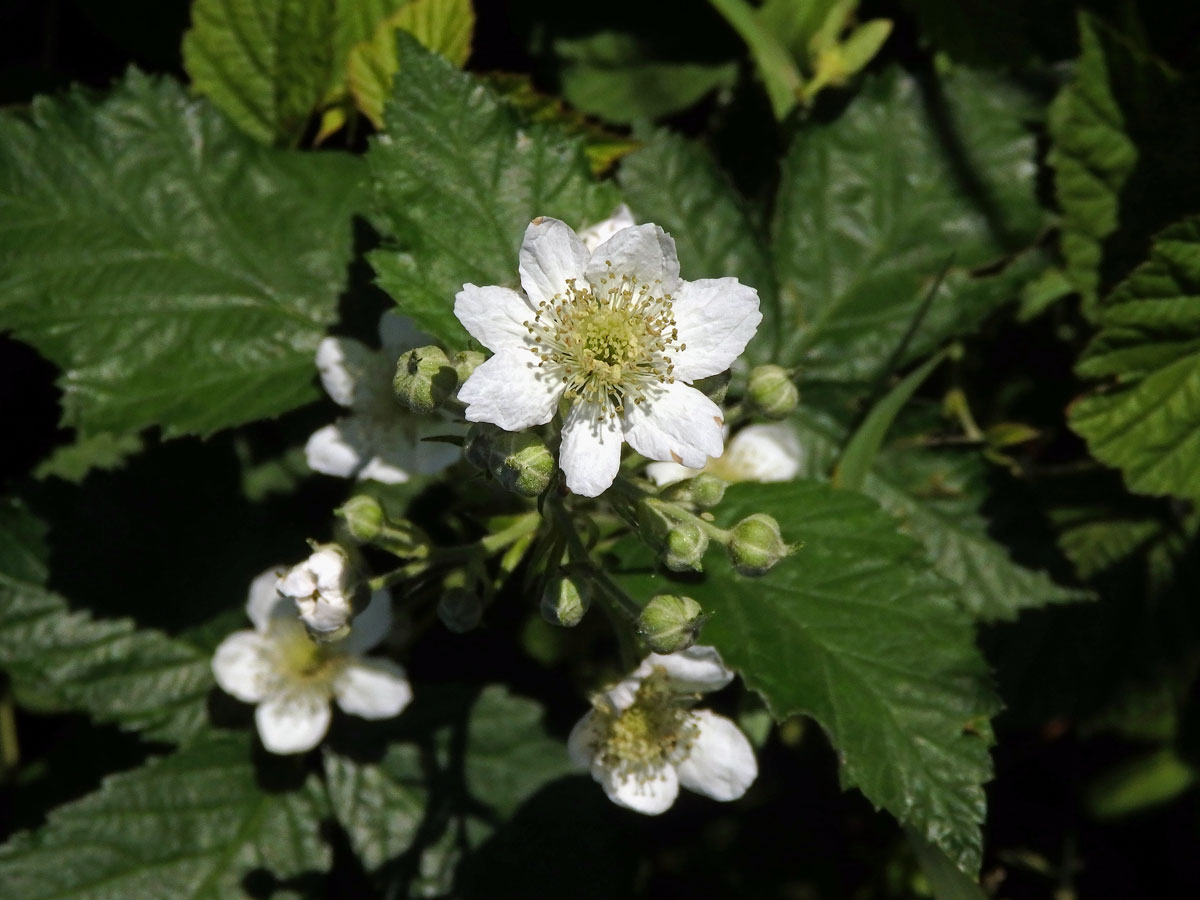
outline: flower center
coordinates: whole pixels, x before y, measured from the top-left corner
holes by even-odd
[[[603,765],[625,777],[649,778],[665,763],[686,755],[696,736],[696,726],[683,698],[671,689],[665,670],[658,669],[641,682],[632,705],[618,713],[610,707],[597,708],[604,737],[599,749]]]
[[[600,279],[599,287],[568,278],[564,291],[539,304],[534,319],[523,323],[533,338],[532,352],[540,358],[539,366],[547,369],[563,381],[568,399],[596,404],[601,409],[601,419],[623,411],[627,402],[641,403],[647,392],[659,384],[674,383],[672,353],[686,349],[679,341],[670,294],[662,294],[659,283],[642,285],[630,275],[616,275],[608,262],[609,273]]]
[[[331,651],[328,645],[319,644],[311,639],[303,625],[297,620],[285,619],[272,623],[275,638],[274,647],[279,671],[291,682],[331,682],[341,669],[344,661],[342,655]]]

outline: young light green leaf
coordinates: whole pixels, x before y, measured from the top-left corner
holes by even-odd
[[[169,897],[173,900],[225,900],[246,895],[244,880],[251,871],[260,871],[269,880],[322,872],[330,865],[330,852],[318,833],[320,820],[327,812],[322,790],[312,777],[291,790],[263,787],[251,760],[249,739],[242,735],[210,735],[167,757],[152,760],[139,769],[108,778],[97,792],[51,812],[48,822],[37,831],[19,834],[0,849],[0,878],[6,900],[123,900],[136,897]],[[298,896],[287,889],[271,896]]]
[[[327,89],[333,62],[333,46],[330,39],[334,23],[334,4],[315,0],[195,0],[192,5],[192,28],[183,36],[183,62],[197,92],[208,97],[246,133],[262,142],[295,145],[303,135],[310,116]]]
[[[1074,402],[1069,414],[1070,426],[1084,438],[1097,459],[1121,470],[1130,490],[1139,493],[1200,498],[1200,469],[1195,464],[1200,455],[1200,217],[1191,217],[1161,233],[1153,244],[1150,258],[1121,283],[1097,313],[1100,331],[1083,354],[1077,369],[1083,377],[1113,378],[1113,385]]]
[[[81,482],[85,475],[93,469],[110,470],[118,468],[124,464],[127,458],[141,452],[143,445],[141,437],[135,434],[114,435],[110,433],[99,433],[58,448],[46,459],[39,464],[34,473],[36,479],[55,477],[75,483]]]
[[[1036,197],[1035,139],[1025,123],[1038,112],[1026,95],[998,77],[957,68],[943,78],[932,97],[924,95],[914,80],[894,71],[871,80],[836,122],[799,131],[786,158],[774,221],[774,250],[781,295],[782,365],[803,364],[807,380],[873,378],[888,359],[929,288],[950,259],[952,265],[919,334],[900,364],[925,356],[945,337],[970,330],[999,304],[1011,298],[1045,263],[1038,253],[1022,253],[997,274],[983,278],[972,273],[979,266],[1003,260],[1032,241],[1044,221]]]
[[[518,250],[527,223],[539,214],[560,218],[577,228],[610,215],[617,199],[610,186],[592,181],[582,139],[568,139],[555,129],[537,124],[522,130],[512,111],[483,83],[454,69],[448,61],[421,48],[414,38],[402,33],[397,36],[397,59],[405,77],[396,79],[385,112],[385,132],[374,140],[367,156],[374,180],[379,224],[390,245],[369,255],[380,285],[394,297],[404,313],[415,319],[424,331],[453,347],[464,347],[469,339],[453,313],[454,296],[466,281],[484,285],[515,282]]]
[[[744,0],[710,0],[711,5],[726,19],[747,44],[763,82],[776,118],[782,121],[795,106],[804,87],[804,81],[788,49],[757,15],[757,10]]]
[[[855,787],[948,854],[960,868],[972,874],[978,870],[985,802],[982,786],[991,776],[988,717],[998,708],[987,679],[987,665],[975,647],[971,625],[949,584],[934,576],[923,562],[919,545],[897,532],[895,522],[866,497],[821,484],[800,481],[777,485],[733,484],[718,510],[718,521],[725,527],[752,513],[765,512],[777,518],[785,539],[799,545],[795,553],[761,577],[740,576],[721,558],[706,560],[706,579],[686,589],[711,615],[703,635],[763,698],[778,721],[799,713],[811,716],[826,730],[839,755],[843,785]],[[668,586],[663,575],[628,575],[622,580],[636,597],[661,592]]]
[[[364,763],[339,754],[327,747],[323,754],[326,782],[333,813],[345,831],[355,852],[368,870],[375,870],[408,850],[413,844],[425,815],[428,795],[418,747],[410,744],[393,744],[378,763]]]
[[[623,162],[618,176],[621,188],[638,221],[655,222],[671,234],[676,243],[683,275],[688,279],[733,276],[758,291],[764,320],[746,353],[751,362],[768,362],[778,337],[778,297],[774,273],[758,225],[723,174],[699,146],[663,130]]]
[[[35,99],[29,121],[5,114],[0,129],[0,298],[0,327],[8,327],[62,368],[64,423],[87,437],[106,432],[118,435],[159,424],[168,436],[202,433],[282,413],[315,397],[313,354],[327,324],[333,320],[351,249],[350,217],[360,202],[358,159],[336,153],[300,154],[263,148],[238,132],[205,101],[189,99],[176,84],[132,71],[110,96],[96,104],[80,89],[60,99]]]

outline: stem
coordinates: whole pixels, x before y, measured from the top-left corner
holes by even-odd
[[[11,686],[6,679],[0,699],[0,780],[6,780],[15,773],[20,761],[20,750],[15,718],[14,699]]]

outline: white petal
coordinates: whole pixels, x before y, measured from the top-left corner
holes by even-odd
[[[353,655],[359,655],[377,646],[390,631],[393,621],[391,593],[387,590],[383,589],[373,592],[365,609],[351,620],[351,633],[346,637],[343,645],[346,653]]]
[[[410,416],[398,416],[382,424],[374,444],[376,452],[359,473],[359,478],[393,484],[406,482],[415,474],[425,475],[438,473],[461,459],[461,449],[453,444],[423,439],[430,436],[465,435],[466,429],[462,423],[433,418]]]
[[[305,453],[308,466],[311,470],[325,474],[346,478],[353,477],[363,465],[364,456],[363,449],[356,445],[357,439],[353,432],[347,434],[342,426],[351,420],[340,420],[338,424],[329,425],[320,429],[311,436],[305,446]]]
[[[742,796],[757,777],[757,764],[753,749],[748,739],[730,719],[707,710],[696,710],[691,715],[699,730],[687,756],[676,764],[680,784],[687,789],[719,801],[731,801]]]
[[[666,811],[674,802],[678,794],[679,782],[675,769],[667,764],[658,769],[630,777],[622,778],[610,770],[594,767],[593,775],[602,785],[608,798],[618,805],[648,815],[656,815]]]
[[[600,421],[601,411],[598,406],[578,401],[569,411],[563,425],[559,461],[568,488],[580,496],[597,497],[611,485],[619,469],[622,440],[620,424],[616,416],[611,414],[604,421]]]
[[[259,632],[264,632],[270,620],[275,614],[295,615],[294,605],[289,598],[281,596],[277,589],[280,579],[280,574],[288,568],[284,565],[277,565],[264,571],[253,580],[249,588],[246,609],[249,618]]]
[[[544,217],[530,223],[526,230],[519,255],[519,269],[522,287],[534,305],[542,301],[548,301],[565,291],[569,279],[575,279],[582,288],[589,256],[588,249],[569,226],[557,219]]]
[[[578,232],[578,236],[589,251],[593,251],[619,231],[637,224],[630,209],[626,204],[622,203],[613,212],[611,216]]]
[[[398,715],[412,700],[412,691],[403,668],[390,660],[379,658],[351,659],[335,681],[333,687],[338,704],[345,712],[368,719],[382,719]]]
[[[243,702],[258,703],[275,690],[279,677],[274,665],[271,643],[268,638],[257,632],[247,630],[236,632],[225,638],[215,651],[212,663],[213,674],[218,685],[225,691]]]
[[[587,279],[595,288],[602,289],[602,278],[629,276],[640,285],[647,284],[658,288],[657,294],[673,293],[680,284],[678,259],[673,239],[657,225],[646,224],[623,229],[595,249],[587,268]]]
[[[367,461],[358,474],[358,479],[378,482],[384,484],[402,484],[408,482],[411,476],[408,471],[389,462],[376,455]]]
[[[580,769],[590,769],[603,736],[600,721],[594,711],[589,711],[575,725],[570,733],[567,743],[568,753],[573,764]]]
[[[694,477],[704,470],[696,468],[690,468],[674,462],[651,462],[646,467],[646,475],[654,484],[661,487]]]
[[[347,585],[349,560],[342,550],[332,547],[326,547],[312,553],[305,564],[316,580],[317,589],[322,592],[343,592]]]
[[[627,405],[623,423],[625,438],[635,450],[652,460],[672,461],[691,468],[702,468],[710,457],[720,456],[723,448],[722,411],[715,403],[698,390],[680,382],[658,385],[646,393],[644,403]]]
[[[377,352],[354,339],[337,337],[326,337],[319,343],[316,358],[316,363],[322,383],[326,391],[335,402],[344,407],[351,407],[355,405],[358,384],[376,374],[380,364]]]
[[[737,433],[728,445],[726,451],[715,466],[718,475],[731,481],[781,482],[791,480],[799,473],[803,459],[803,451],[794,429],[784,424],[762,424],[748,426]]]
[[[476,369],[458,392],[458,399],[468,405],[464,416],[471,422],[489,422],[511,432],[548,422],[553,416],[563,389],[561,382],[537,365],[537,358],[529,351],[512,349],[499,352]]]
[[[287,754],[304,752],[316,746],[327,732],[331,717],[328,698],[323,692],[312,690],[293,690],[274,695],[258,705],[255,715],[257,728],[264,747],[272,753]]]
[[[632,674],[636,677],[645,677],[655,668],[662,668],[667,672],[674,688],[682,692],[708,692],[721,689],[733,681],[734,673],[724,665],[719,653],[713,646],[695,645],[687,649],[673,654],[650,654]]]
[[[678,340],[686,348],[672,356],[676,377],[689,381],[723,372],[739,357],[762,321],[757,291],[731,277],[682,282],[675,294],[672,310],[678,331]]]
[[[378,327],[378,332],[385,357],[392,361],[408,350],[418,347],[430,345],[436,342],[431,336],[419,330],[412,319],[393,310],[389,310],[381,315]]]
[[[455,315],[470,334],[483,345],[495,353],[507,348],[530,346],[530,333],[523,323],[533,319],[534,311],[520,294],[508,288],[497,286],[480,287],[468,282],[456,296],[454,308]]]
[[[635,672],[618,683],[608,688],[604,693],[604,697],[613,710],[621,712],[633,704],[638,690],[646,672],[639,673]]]
[[[352,608],[349,598],[340,593],[330,592],[306,597],[296,598],[295,603],[302,621],[312,631],[321,635],[330,635],[340,630],[351,618]]]
[[[293,599],[293,600],[310,596],[317,591],[317,582],[315,576],[304,562],[289,569],[277,584],[277,590],[286,597]]]

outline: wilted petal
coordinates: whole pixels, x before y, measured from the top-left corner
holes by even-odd
[[[519,269],[522,286],[535,307],[540,301],[549,301],[566,290],[568,279],[574,279],[583,287],[589,252],[573,230],[560,220],[544,217],[530,223],[526,230],[519,255]]]
[[[600,421],[601,409],[593,404],[578,402],[569,411],[563,424],[559,464],[564,473],[567,486],[571,491],[582,496],[596,497],[610,487],[619,469],[622,440],[620,426],[616,417],[610,414],[605,421]]]
[[[520,294],[508,288],[497,286],[480,287],[468,282],[456,296],[454,308],[455,315],[470,334],[483,345],[494,352],[532,345],[531,336],[524,322],[533,320],[534,311]]]
[[[537,357],[525,350],[512,349],[499,352],[478,367],[459,390],[458,399],[468,405],[464,415],[468,421],[492,423],[506,430],[514,431],[546,423],[552,418],[563,389],[562,384],[537,365]]]
[[[624,777],[611,770],[595,767],[592,774],[601,784],[610,800],[619,805],[647,815],[656,815],[666,811],[674,802],[678,794],[679,782],[675,769],[667,764],[659,768]]]
[[[698,710],[691,713],[698,730],[687,756],[676,765],[680,784],[687,789],[719,801],[731,801],[742,796],[757,777],[757,763],[751,743],[733,721],[708,710]]]
[[[367,455],[360,444],[360,440],[353,430],[347,432],[344,428],[351,420],[340,420],[337,424],[329,425],[320,429],[311,436],[305,446],[306,461],[311,470],[325,474],[341,477],[354,477],[361,467]]]
[[[236,632],[225,638],[215,651],[212,663],[212,670],[217,684],[225,691],[243,702],[258,703],[274,691],[278,678],[275,667],[271,645],[267,637],[257,632],[247,630]]]
[[[627,405],[624,417],[625,438],[635,450],[652,460],[672,461],[691,468],[702,468],[710,457],[720,456],[723,448],[722,412],[716,404],[698,390],[680,382],[662,384],[648,392],[644,403]]]
[[[339,707],[345,712],[368,719],[382,719],[398,715],[412,700],[412,691],[403,668],[390,660],[378,658],[350,659],[334,682],[333,689]]]
[[[639,285],[649,285],[659,295],[674,292],[680,284],[678,257],[673,239],[657,225],[647,224],[623,229],[595,249],[587,268],[587,280],[602,294],[605,288],[603,281],[611,277],[621,278],[627,276]]]
[[[590,769],[600,744],[603,740],[603,730],[599,719],[594,711],[589,711],[576,724],[572,729],[568,738],[567,745],[569,757],[574,765],[581,769]]]
[[[678,332],[678,341],[687,348],[673,355],[676,377],[688,382],[725,371],[742,353],[762,321],[757,291],[733,277],[682,282],[675,294],[672,309]]]
[[[257,728],[264,747],[272,753],[287,754],[304,752],[316,746],[327,732],[331,717],[327,694],[316,690],[293,690],[272,696],[257,706],[255,716]]]

